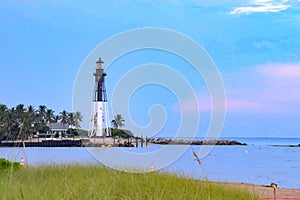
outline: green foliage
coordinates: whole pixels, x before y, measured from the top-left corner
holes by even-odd
[[[76,129],[70,128],[67,130],[67,135],[71,137],[74,136],[78,136],[79,135]]]
[[[5,140],[28,139],[28,137],[33,135],[38,132],[41,133],[45,133],[50,130],[46,123],[51,123],[56,122],[60,119],[63,124],[73,125],[77,128],[79,128],[83,118],[80,112],[69,113],[63,109],[59,116],[54,116],[54,111],[51,109],[47,109],[46,105],[40,105],[37,110],[30,104],[27,108],[22,104],[17,105],[17,106],[10,109],[4,104],[0,104],[0,141]]]
[[[77,129],[78,135],[81,137],[88,137],[88,131],[81,129]]]
[[[12,169],[14,170],[19,169],[21,168],[20,163],[16,162],[12,162],[7,160],[3,158],[0,158],[0,171],[4,171]]]
[[[112,127],[111,132],[112,137],[117,137],[117,136],[122,138],[126,138],[133,137],[133,135],[129,130],[121,129],[113,129]]]
[[[61,113],[60,111],[60,119],[62,124],[68,124],[68,120],[69,122],[68,118],[68,114],[70,114],[66,111],[64,109]]]
[[[117,129],[120,127],[126,126],[124,125],[125,121],[122,116],[121,114],[116,114],[118,115],[115,115],[113,120],[111,122],[112,127],[113,127]]]
[[[97,166],[47,166],[35,168],[26,168],[10,175],[5,176],[1,176],[0,183],[0,199],[84,199],[142,199],[174,199],[178,200],[191,199],[195,200],[197,199],[238,200],[259,199],[255,196],[245,191],[234,188],[211,183],[184,178],[180,178],[174,175],[163,173],[153,173],[135,174],[112,170]]]

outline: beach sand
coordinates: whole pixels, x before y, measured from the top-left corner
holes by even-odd
[[[261,198],[274,198],[274,189],[270,187],[261,186],[252,184],[238,183],[221,183],[217,182],[220,184],[236,187],[240,188],[241,189],[245,189],[256,194]],[[277,199],[280,198],[299,198],[300,200],[300,189],[291,189],[281,188],[277,188],[276,191],[276,195]]]

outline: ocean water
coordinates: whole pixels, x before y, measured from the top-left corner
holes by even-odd
[[[138,171],[148,171],[152,168],[191,177],[198,179],[214,181],[245,183],[251,183],[261,185],[268,185],[272,182],[277,183],[280,188],[295,188],[300,189],[300,147],[289,147],[283,145],[293,145],[300,144],[300,138],[224,138],[227,139],[233,139],[249,144],[246,146],[214,146],[210,152],[205,156],[201,158],[201,166],[193,158],[192,150],[199,154],[203,146],[169,145],[165,146],[161,145],[152,145],[148,148],[62,148],[58,147],[54,148],[0,148],[0,157],[15,161],[20,161],[20,157],[24,157],[25,162],[33,166],[48,164],[55,164],[59,165],[72,164],[105,164],[111,167],[126,169],[132,168]],[[165,148],[169,148],[165,152],[161,151]],[[178,156],[178,152],[182,152]]]
[[[229,137],[225,138],[220,138],[222,139],[235,140],[245,143],[249,145],[296,145],[300,144],[300,138],[277,138],[259,137],[241,137],[243,138],[235,137]]]

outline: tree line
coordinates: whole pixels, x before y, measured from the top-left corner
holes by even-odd
[[[50,130],[48,124],[60,122],[65,125],[65,124],[69,125],[73,127],[80,128],[80,124],[83,117],[79,111],[75,112],[68,112],[65,110],[61,111],[58,115],[54,115],[55,111],[51,109],[46,107],[45,105],[41,105],[36,109],[31,105],[25,107],[24,104],[20,104],[14,107],[9,108],[4,104],[0,104],[0,140],[6,140],[27,139],[34,134],[38,132],[45,133]]]

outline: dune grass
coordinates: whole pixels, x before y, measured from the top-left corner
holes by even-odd
[[[176,200],[183,199],[216,199],[221,200],[236,199],[240,200],[245,199],[259,199],[255,196],[245,191],[239,190],[235,188],[184,178],[180,178],[175,175],[164,173],[147,173],[141,174],[127,173],[96,166],[78,166],[46,166],[34,168],[27,168],[11,172],[4,172],[0,173],[0,199],[68,199],[128,199],[136,200],[137,199],[172,199]]]

